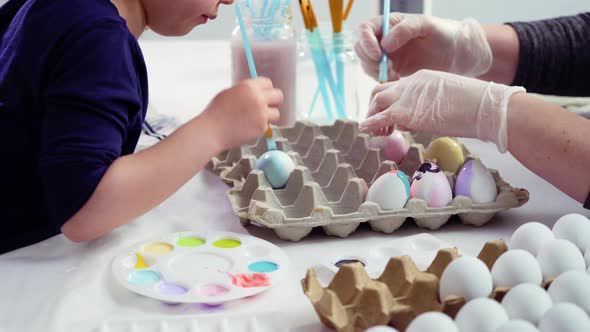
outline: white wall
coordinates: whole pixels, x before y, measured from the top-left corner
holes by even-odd
[[[226,6],[220,6],[218,18],[210,22],[205,25],[196,27],[193,31],[183,38],[198,39],[224,39],[229,37],[235,25],[235,13],[233,8]],[[356,0],[347,22],[348,26],[354,28],[363,20],[368,17],[379,14],[379,0]],[[319,21],[330,21],[328,0],[316,0],[313,2],[315,11],[318,16]],[[291,0],[291,6],[294,17],[294,22],[299,32],[302,25],[302,21],[297,0]],[[157,38],[163,38],[151,32],[147,32],[142,38],[150,39]]]
[[[501,23],[513,21],[528,21],[567,15],[571,15],[586,11],[590,11],[590,0],[495,0],[491,1],[487,0],[431,0],[431,9],[433,15],[455,19],[459,19],[467,17],[472,17],[483,23]]]

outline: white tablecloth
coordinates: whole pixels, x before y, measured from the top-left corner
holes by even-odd
[[[60,235],[35,245],[0,256],[0,331],[107,331],[108,323],[119,319],[140,320],[159,318],[205,318],[262,315],[260,322],[271,321],[278,322],[282,328],[303,331],[322,331],[322,327],[300,286],[300,279],[304,277],[307,268],[336,256],[353,255],[360,248],[365,248],[386,241],[424,232],[410,222],[391,235],[373,232],[365,225],[345,239],[329,237],[319,231],[299,242],[279,241],[271,230],[255,227],[243,228],[233,214],[225,193],[227,187],[208,171],[203,171],[162,204],[141,218],[89,244],[72,244]],[[266,292],[250,299],[233,302],[216,309],[185,305],[172,306],[131,293],[115,282],[111,275],[110,264],[114,256],[132,244],[161,234],[186,230],[220,230],[251,234],[275,243],[287,253],[291,263],[289,279]],[[197,114],[219,90],[229,85],[229,47],[222,42],[149,41],[142,44],[148,66],[152,104],[159,113],[173,114],[186,121]],[[455,221],[432,234],[454,245],[467,254],[476,254],[485,241],[501,238],[507,239],[518,226],[528,221],[539,221],[550,226],[563,214],[574,212],[590,215],[577,203],[526,169],[508,154],[500,155],[492,145],[472,140],[463,140],[471,151],[479,155],[488,167],[499,169],[503,177],[514,186],[530,190],[530,201],[524,207],[499,214],[488,224],[480,228],[462,225]],[[363,94],[367,94],[373,83],[367,78],[363,83]]]

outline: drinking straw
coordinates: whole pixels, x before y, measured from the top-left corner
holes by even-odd
[[[387,53],[382,49],[382,55],[379,68],[379,80],[381,84],[385,83],[388,79],[388,60]],[[389,28],[390,0],[383,0],[383,11],[382,34],[382,38],[386,38],[385,37],[388,32]]]
[[[336,78],[339,95],[342,99],[344,97],[344,63],[341,55],[343,51],[343,37],[342,33],[344,1],[342,0],[329,0],[330,9],[333,31],[333,46],[336,63]],[[342,109],[337,108],[339,117],[344,118],[346,117],[344,100],[342,100]]]
[[[249,42],[246,29],[240,8],[237,2],[235,6],[236,14],[241,33],[244,48],[247,60],[251,78],[256,78],[258,77],[254,62],[251,48]],[[267,146],[268,151],[277,149],[276,143],[272,137],[272,130],[269,124],[268,128],[265,134]]]

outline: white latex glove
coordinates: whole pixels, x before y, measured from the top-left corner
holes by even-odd
[[[379,63],[383,49],[389,54],[389,71],[388,76],[390,81],[412,74],[421,69],[429,69],[449,72],[471,77],[475,77],[487,73],[492,64],[492,53],[483,28],[475,19],[468,19],[457,21],[417,14],[391,13],[390,18],[390,29],[387,35],[382,39],[382,16],[375,17],[361,24],[358,28],[358,40],[355,46],[355,50],[360,59],[364,72],[378,80]]]
[[[515,93],[527,91],[521,87],[513,87],[442,72],[427,70],[421,70],[410,76],[402,78],[398,81],[380,85],[375,88],[369,111],[369,118],[360,124],[360,129],[364,132],[374,134],[383,134],[387,129],[395,125],[402,129],[428,132],[445,136],[466,137],[495,142],[500,152],[505,152],[507,148],[507,108],[510,97]]]

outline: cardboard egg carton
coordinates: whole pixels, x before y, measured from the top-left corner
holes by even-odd
[[[460,256],[456,248],[446,248],[438,251],[436,257],[425,271],[420,271],[409,256],[392,257],[379,277],[371,280],[361,263],[346,264],[342,265],[328,286],[323,288],[313,269],[308,270],[305,278],[301,281],[304,292],[311,302],[322,323],[327,327],[340,332],[350,332],[363,331],[370,327],[380,325],[389,325],[403,332],[415,317],[425,312],[432,311],[444,312],[453,319],[466,302],[462,297],[450,296],[444,299],[439,299],[439,279],[450,262]],[[506,243],[501,240],[487,242],[478,256],[490,269],[500,255],[508,250]],[[489,296],[500,302],[510,288],[498,287]],[[546,289],[552,280],[545,280],[543,285]]]
[[[322,227],[327,234],[345,237],[354,232],[361,222],[368,222],[373,230],[390,233],[399,228],[410,216],[419,227],[435,230],[447,222],[451,216],[456,215],[466,224],[481,226],[491,219],[497,212],[521,206],[528,201],[529,196],[526,190],[512,187],[502,179],[496,170],[491,170],[498,190],[498,196],[495,202],[488,204],[475,204],[470,198],[463,196],[455,197],[447,207],[429,208],[423,199],[411,199],[404,208],[396,210],[381,210],[378,204],[365,201],[368,188],[381,175],[395,169],[401,169],[410,177],[423,161],[425,148],[432,138],[403,133],[411,146],[402,163],[398,165],[384,158],[381,150],[368,147],[370,136],[360,132],[356,122],[338,120],[332,126],[319,126],[299,121],[293,128],[277,128],[273,130],[278,149],[287,152],[297,165],[284,189],[272,189],[262,171],[255,169],[256,159],[268,150],[264,137],[242,147],[229,150],[213,158],[208,167],[230,186],[228,196],[234,211],[245,226],[252,221],[274,230],[281,239],[299,241],[310,233],[314,227]],[[455,174],[446,173],[452,188],[456,178]],[[475,158],[462,144],[466,158]]]

